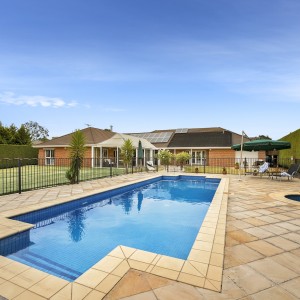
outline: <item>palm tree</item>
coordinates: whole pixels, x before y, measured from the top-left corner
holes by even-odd
[[[70,151],[69,156],[71,160],[71,164],[70,169],[66,172],[66,176],[70,181],[73,184],[77,182],[78,183],[79,182],[79,178],[80,168],[81,168],[85,153],[86,148],[85,145],[85,138],[81,130],[76,130],[72,135],[72,137],[70,145]]]
[[[131,140],[130,139],[126,139],[124,142],[124,143],[121,148],[121,156],[123,160],[124,164],[126,168],[126,172],[128,175],[128,169],[129,163],[133,162],[132,161],[135,149],[133,145]]]

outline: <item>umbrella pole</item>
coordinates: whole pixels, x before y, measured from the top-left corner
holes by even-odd
[[[244,134],[245,134],[243,130],[242,132],[241,145],[240,156],[240,160],[239,175],[239,180],[241,180],[241,174],[242,162],[242,158],[243,146]]]

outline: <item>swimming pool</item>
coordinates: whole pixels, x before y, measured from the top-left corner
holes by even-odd
[[[74,280],[118,245],[124,245],[179,258],[186,259],[201,225],[219,183],[219,179],[206,179],[202,177],[184,176],[171,177],[163,176],[89,197],[19,216],[14,219],[36,224],[34,229],[26,233],[10,238],[11,242],[6,240],[5,255],[11,258],[68,280]],[[20,240],[18,246],[13,240]]]

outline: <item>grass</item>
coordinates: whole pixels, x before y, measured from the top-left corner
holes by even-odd
[[[67,184],[69,183],[65,175],[68,167],[56,166],[45,166],[30,165],[26,166],[21,166],[21,185],[22,191],[58,185]],[[19,168],[8,168],[6,169],[0,169],[0,195],[18,192],[19,186]],[[85,168],[87,167],[81,169],[80,174],[80,179],[81,181],[94,179],[104,177],[110,176],[110,168]],[[124,174],[125,170],[122,168],[112,168],[112,176],[117,175]]]

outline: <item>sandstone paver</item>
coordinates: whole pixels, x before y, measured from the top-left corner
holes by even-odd
[[[156,271],[151,265],[152,274],[130,269],[127,262],[103,264],[107,271],[113,270],[110,277],[103,271],[93,269],[100,277],[85,278],[92,286],[79,285],[81,293],[77,293],[79,298],[90,299],[123,299],[132,300],[203,299],[207,300],[232,299],[254,300],[267,299],[299,299],[300,269],[300,206],[294,202],[289,202],[278,194],[288,194],[299,191],[299,178],[289,182],[246,176],[239,180],[237,176],[225,175],[230,179],[226,231],[226,247],[209,247],[214,240],[222,241],[224,235],[214,236],[209,223],[203,232],[197,236],[197,241],[204,241],[208,244],[201,247],[190,256],[197,259],[203,253],[205,262],[197,261],[191,261],[189,265],[182,266],[188,276],[195,274],[209,273],[209,278],[202,285],[213,289],[222,284],[222,293],[178,282],[160,276],[167,272],[173,272],[169,277],[176,276],[176,271],[156,266]],[[104,179],[87,182],[72,186],[63,186],[27,192],[20,195],[15,194],[0,197],[0,229],[2,233],[8,223],[1,223],[1,216],[7,216],[13,211],[19,211],[31,208],[36,208],[40,205],[50,205],[59,201],[75,195],[80,197],[91,192],[126,183],[131,180],[147,178],[150,174],[137,174]],[[30,271],[26,267],[18,269],[15,264],[0,256],[0,295],[9,299],[22,299],[22,295],[27,298],[38,299],[49,298],[58,299],[69,291],[70,284],[60,279],[54,284],[39,276],[38,271],[29,279]],[[110,255],[120,259],[139,256],[139,252],[134,255],[135,250],[125,247],[121,248]],[[148,257],[151,264],[156,264],[162,256]],[[223,274],[219,273],[222,262],[221,256],[224,252],[224,269]],[[118,282],[108,294],[105,293],[113,281]],[[211,259],[216,269],[208,268],[208,263]],[[223,281],[215,281],[218,276]],[[77,299],[74,294],[72,300]],[[201,277],[196,277],[201,281]]]

